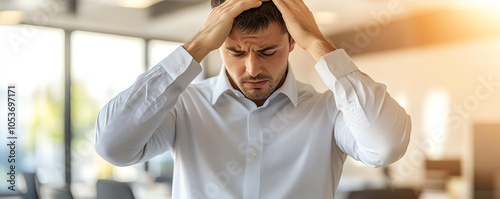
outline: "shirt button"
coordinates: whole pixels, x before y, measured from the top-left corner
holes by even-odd
[[[256,158],[257,157],[257,153],[256,152],[252,152],[251,155],[252,158]]]
[[[185,65],[183,64],[179,64],[178,67],[180,69],[184,68]]]

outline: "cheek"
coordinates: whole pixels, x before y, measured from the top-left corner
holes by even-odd
[[[288,59],[288,54],[284,54],[284,55],[277,56],[272,59],[268,60],[268,65],[271,65],[274,71],[279,72],[281,72],[283,70],[287,67]]]
[[[223,62],[226,68],[226,69],[232,78],[237,79],[242,76],[245,71],[244,65],[241,62],[241,60],[235,58],[230,56],[221,56]]]

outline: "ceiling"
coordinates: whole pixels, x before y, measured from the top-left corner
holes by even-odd
[[[0,10],[5,10],[11,8],[19,9],[27,11],[23,23],[78,30],[84,30],[142,37],[152,39],[160,39],[184,42],[192,37],[203,24],[210,11],[210,0],[150,0],[152,5],[144,8],[133,8],[123,7],[119,4],[125,0],[0,0]],[[369,23],[386,22],[392,22],[425,11],[454,7],[467,6],[473,1],[475,5],[479,2],[496,2],[497,0],[364,0],[304,0],[313,13],[328,12],[327,18],[321,20],[320,28],[327,36],[347,31],[354,31],[361,29]],[[127,0],[130,1],[141,1],[139,0]]]

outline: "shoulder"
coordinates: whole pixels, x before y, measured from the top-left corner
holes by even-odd
[[[191,83],[181,95],[181,98],[202,98],[210,101],[217,79],[216,75],[215,77],[211,77],[200,81],[198,81]]]
[[[303,99],[312,98],[312,97],[320,95],[320,93],[319,93],[314,89],[312,85],[301,82],[297,80],[296,81],[296,82],[298,94],[299,99]]]
[[[209,89],[213,90],[217,81],[217,76],[212,76],[214,77],[209,77],[209,78],[198,81],[196,81],[192,83],[187,87],[189,88],[199,90],[204,90]]]
[[[332,101],[330,100],[334,100],[333,94],[334,93],[329,90],[324,91],[322,92],[318,92],[312,85],[298,81],[297,80],[297,84],[298,98],[300,103],[312,105],[320,105],[322,106],[327,105]]]

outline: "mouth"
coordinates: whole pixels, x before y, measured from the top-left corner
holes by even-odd
[[[248,81],[244,82],[244,85],[247,87],[254,89],[258,89],[262,88],[266,85],[268,81],[266,80],[258,80],[256,81]]]

